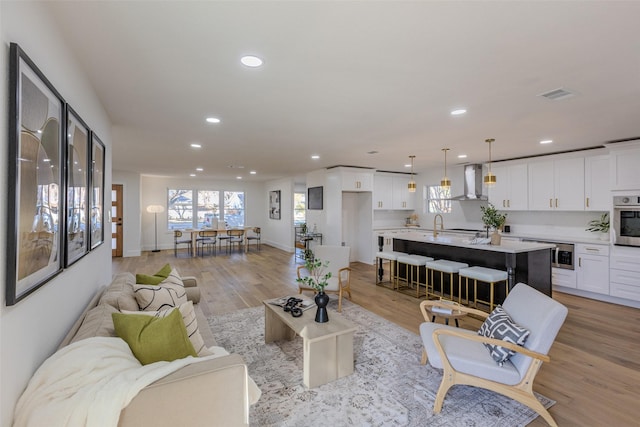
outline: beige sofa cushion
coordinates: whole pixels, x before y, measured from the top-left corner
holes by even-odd
[[[133,286],[135,283],[135,277],[130,273],[120,273],[114,277],[113,281],[107,288],[100,299],[99,304],[107,304],[115,307],[118,311],[127,310],[135,311],[139,309],[134,295]]]
[[[119,311],[116,308],[107,304],[99,304],[99,305],[88,311],[79,329],[70,342],[71,343],[84,339],[97,336],[104,337],[114,337],[116,336],[111,314]]]

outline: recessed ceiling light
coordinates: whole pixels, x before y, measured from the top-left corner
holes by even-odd
[[[540,144],[549,144],[553,142],[553,140],[542,140],[541,139]]]
[[[253,175],[257,174],[257,172],[252,170],[251,172],[250,170],[250,174]]]
[[[193,148],[201,148],[201,144],[195,143],[193,143],[189,145]]]
[[[242,178],[242,176],[237,176],[236,179],[241,180]]]
[[[409,164],[405,164],[404,166],[405,168],[409,168],[413,165]]]
[[[464,159],[462,158],[467,158],[467,155],[465,154],[461,154],[457,156],[459,158]]]
[[[202,167],[198,167],[197,169],[196,167],[196,171],[201,172],[203,171],[203,168]]]
[[[311,158],[315,160],[319,159],[321,157],[318,155],[312,155]]]
[[[241,63],[246,66],[251,67],[259,67],[263,64],[263,60],[260,58],[256,56],[250,55],[246,55],[248,56],[243,56],[241,59]]]
[[[219,118],[213,117],[208,117],[207,119],[206,117],[206,122],[211,123],[220,123],[221,120]]]
[[[192,177],[195,177],[197,175],[193,173],[188,176]]]
[[[452,110],[450,114],[453,115],[461,115],[466,113],[468,111],[465,109],[455,109],[457,110]]]

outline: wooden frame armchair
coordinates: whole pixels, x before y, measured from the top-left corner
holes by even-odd
[[[331,272],[332,276],[328,281],[328,285],[324,288],[325,293],[338,293],[338,312],[342,311],[342,298],[345,291],[351,300],[350,279],[350,247],[343,246],[319,245],[314,248],[314,258],[323,261],[329,262],[325,272]],[[297,271],[297,277],[301,279],[303,272],[307,271],[305,266],[298,266]],[[299,283],[299,293],[310,290],[315,291],[314,289],[303,286]]]
[[[549,362],[548,352],[566,317],[568,311],[566,307],[525,284],[519,283],[513,289],[505,300],[503,306],[514,322],[530,331],[529,337],[523,347],[502,340],[483,337],[472,331],[431,323],[424,308],[439,301],[424,301],[420,307],[426,321],[420,327],[424,348],[421,363],[425,364],[428,360],[432,366],[444,370],[443,377],[434,403],[434,413],[440,413],[446,394],[451,387],[457,384],[467,385],[484,388],[505,395],[533,409],[544,418],[549,425],[558,427],[554,419],[533,393],[533,382],[543,362]],[[513,350],[516,354],[499,366],[493,359],[483,343],[496,345]],[[485,318],[490,315],[479,310],[461,306],[456,309]]]

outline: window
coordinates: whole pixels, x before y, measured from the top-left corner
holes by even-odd
[[[294,225],[298,226],[306,222],[306,195],[303,191],[303,193],[294,193]]]
[[[244,203],[244,192],[224,191],[223,219],[228,227],[244,227],[244,212],[245,208]]]
[[[449,213],[452,211],[451,204],[451,194],[450,187],[434,186],[425,186],[423,189],[423,199],[426,205],[423,209],[424,212],[435,213]]]
[[[177,229],[193,228],[193,194],[192,190],[176,189],[168,189],[168,227],[170,230]]]
[[[220,198],[219,191],[203,190],[197,191],[197,228],[218,228],[218,221],[220,217],[219,202]]]

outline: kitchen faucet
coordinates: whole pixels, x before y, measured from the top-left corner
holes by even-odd
[[[437,219],[439,216],[440,220],[440,230],[443,231],[444,229],[444,222],[443,218],[441,214],[436,214],[434,218],[433,227],[433,237],[436,238],[438,234],[437,229]]]

